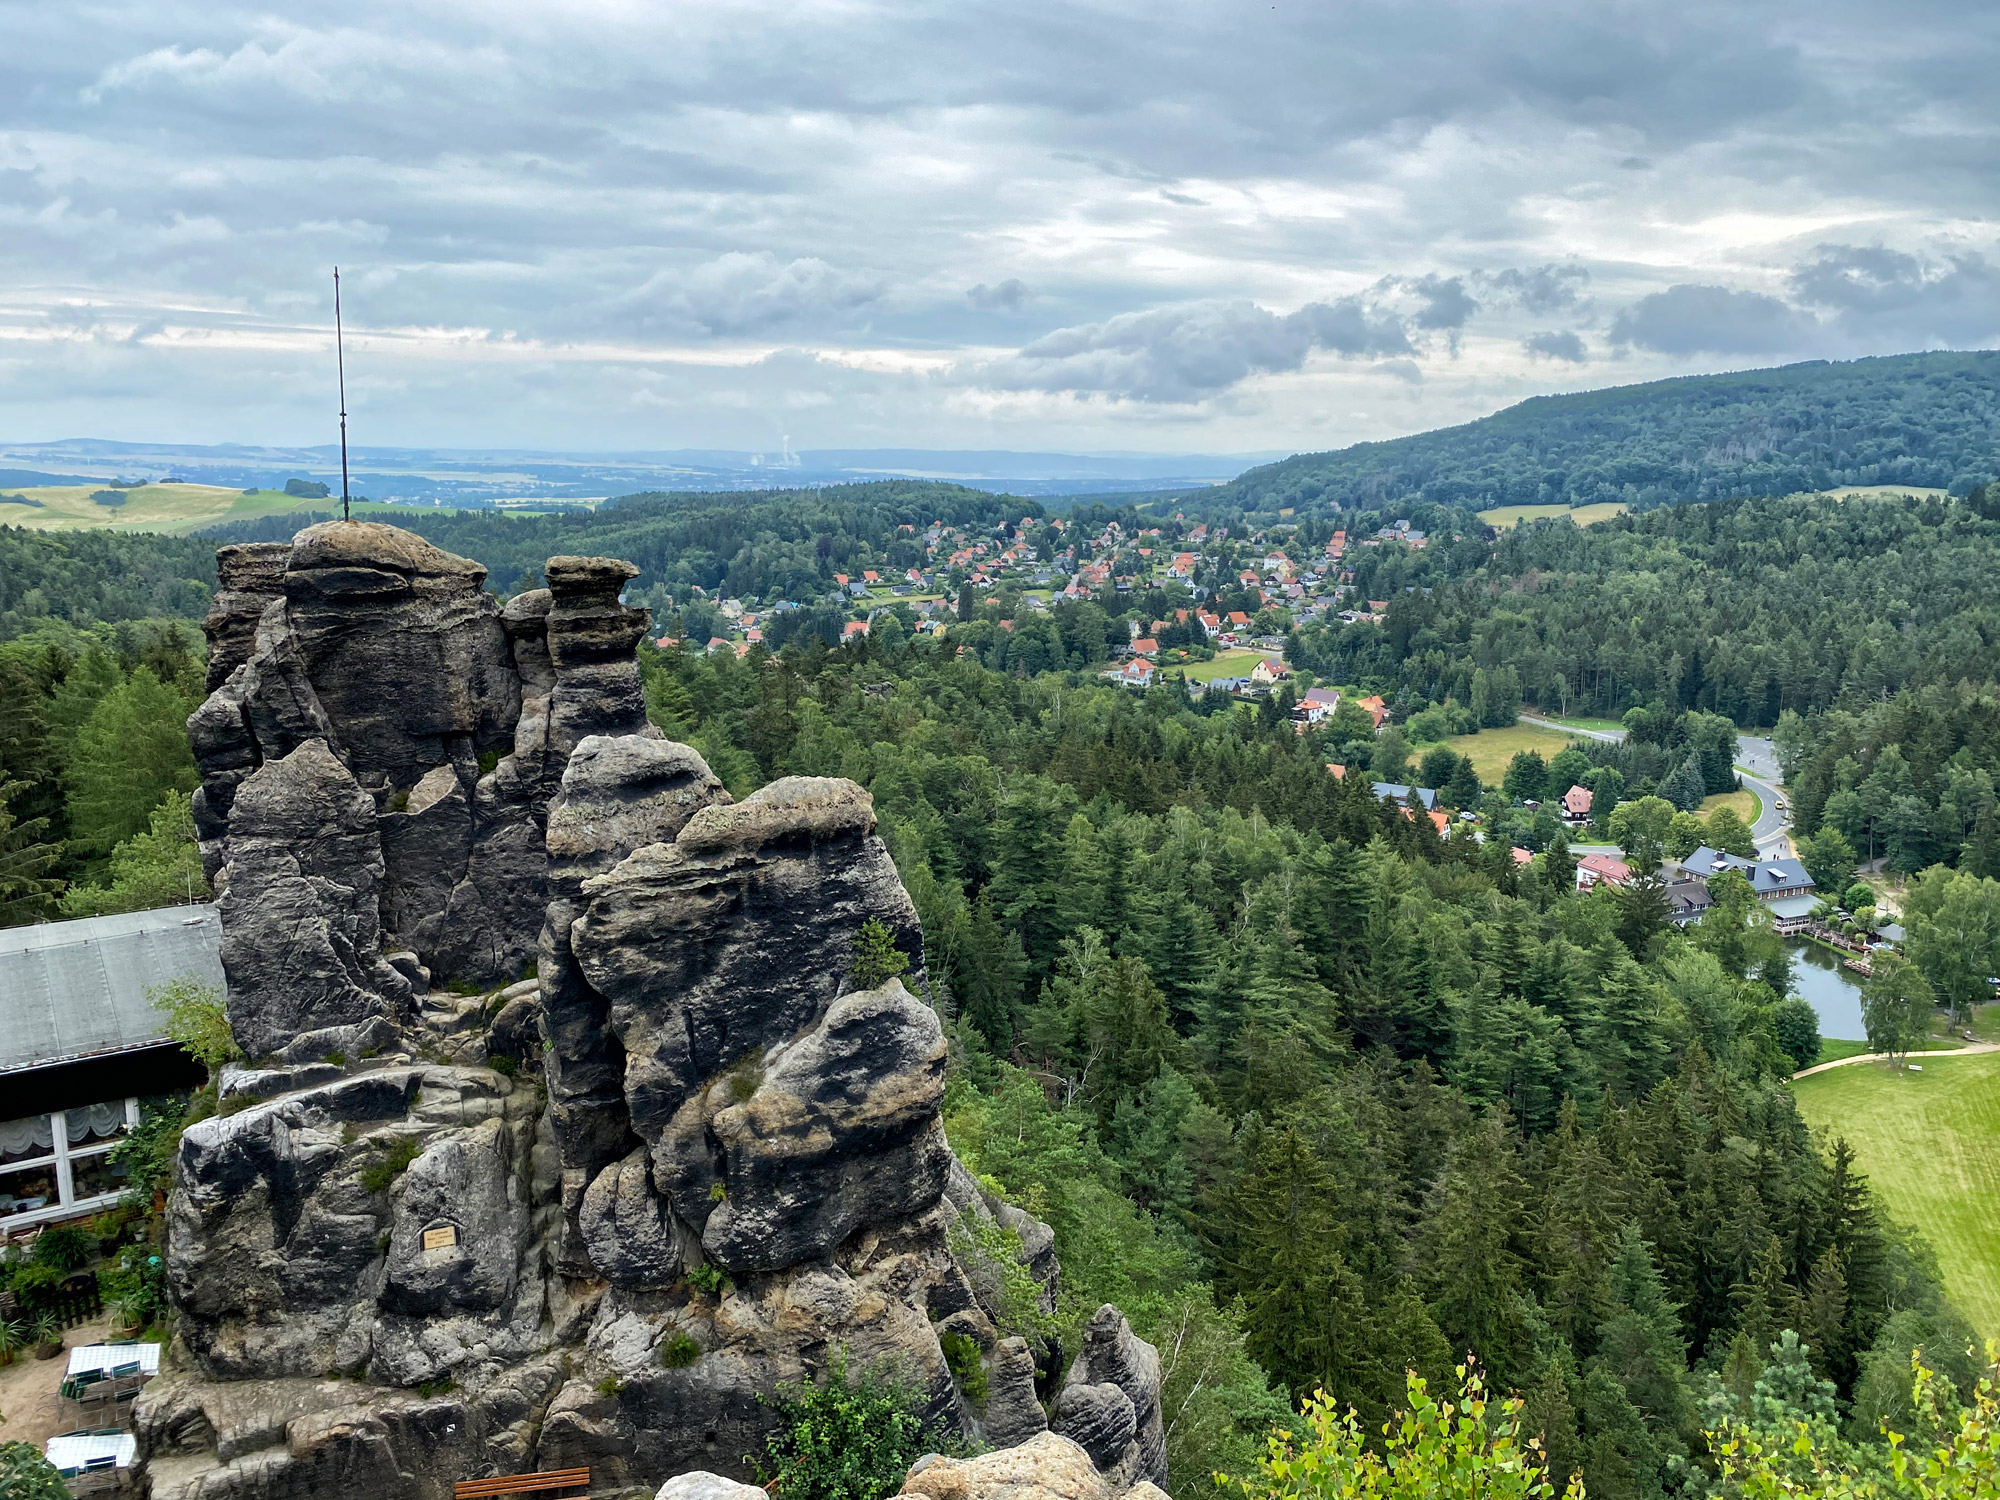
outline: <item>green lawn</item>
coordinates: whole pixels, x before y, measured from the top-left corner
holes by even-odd
[[[1762,812],[1761,799],[1748,786],[1728,793],[1718,794],[1705,798],[1699,810],[1700,814],[1705,818],[1720,807],[1727,806],[1735,810],[1746,826],[1754,826]]]
[[[1538,752],[1546,762],[1570,744],[1573,737],[1568,732],[1522,723],[1502,728],[1487,729],[1474,734],[1455,737],[1445,742],[1455,751],[1469,758],[1483,783],[1497,787],[1501,782],[1514,754],[1530,750]],[[1416,755],[1421,755],[1422,747],[1413,747]]]
[[[1620,731],[1624,727],[1620,721],[1611,719],[1580,717],[1566,717],[1544,716],[1568,728],[1600,732]]]
[[[1863,1041],[1836,1039],[1822,1037],[1820,1045],[1820,1050],[1815,1066],[1838,1061],[1844,1058],[1867,1053],[1869,1044]]]
[[[1189,682],[1206,682],[1225,677],[1248,676],[1259,661],[1281,656],[1276,652],[1240,648],[1220,651],[1212,661],[1190,663],[1183,667],[1173,667],[1168,670],[1182,672]]]
[[[1965,1057],[1927,1056],[1920,1073],[1896,1072],[1876,1064],[1855,1064],[1794,1082],[1793,1089],[1807,1121],[1847,1140],[1890,1215],[1921,1230],[1937,1251],[1949,1294],[1984,1337],[2000,1336],[2000,1237],[1993,1230],[2000,1217],[2000,1053]]]

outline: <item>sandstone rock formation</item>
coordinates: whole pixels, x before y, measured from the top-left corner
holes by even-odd
[[[913,1467],[900,1493],[935,1500],[1166,1500],[1165,1492],[1146,1479],[1132,1485],[1101,1473],[1081,1444],[1054,1433],[1044,1433],[1017,1445],[963,1460],[930,1455]]]
[[[918,918],[875,828],[867,793],[845,780],[782,778],[735,802],[692,748],[663,740],[645,721],[635,649],[644,613],[618,603],[633,568],[605,559],[552,558],[546,589],[502,605],[482,591],[483,570],[391,527],[353,522],[310,528],[290,548],[228,548],[210,629],[216,678],[192,723],[204,780],[198,813],[224,923],[229,1022],[247,1061],[224,1073],[224,1112],[187,1128],[169,1212],[168,1285],[178,1319],[173,1363],[137,1411],[155,1500],[366,1495],[431,1500],[458,1478],[589,1464],[595,1488],[651,1487],[695,1470],[747,1477],[773,1414],[760,1397],[846,1360],[885,1368],[920,1391],[929,1416],[989,1443],[1081,1459],[1099,1487],[1082,1500],[1165,1480],[1156,1357],[1112,1307],[1101,1310],[1054,1406],[1061,1350],[1009,1335],[999,1267],[957,1244],[990,1243],[993,1225],[1055,1306],[1057,1264],[1048,1227],[992,1196],[953,1158],[941,1124],[945,1035],[929,1003]],[[848,977],[862,925],[877,921],[912,961],[906,974],[867,990]],[[985,1400],[973,1402],[953,1375],[940,1334],[969,1339],[986,1364]],[[673,1491],[683,1500],[724,1493],[713,1473]],[[491,987],[478,997],[446,991],[446,979]],[[959,1220],[987,1226],[984,1237],[953,1236]]]

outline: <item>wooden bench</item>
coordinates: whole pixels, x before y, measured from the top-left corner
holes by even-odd
[[[492,1497],[575,1488],[588,1489],[591,1471],[585,1467],[537,1473],[460,1481],[454,1485],[454,1500],[487,1500]]]

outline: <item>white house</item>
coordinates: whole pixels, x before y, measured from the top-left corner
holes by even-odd
[[[1292,675],[1292,670],[1287,663],[1275,658],[1266,658],[1258,662],[1251,672],[1250,679],[1254,685],[1269,687],[1277,684]]]

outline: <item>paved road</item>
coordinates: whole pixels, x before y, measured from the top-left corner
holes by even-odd
[[[1606,743],[1620,743],[1625,739],[1627,731],[1620,729],[1607,731],[1578,728],[1528,713],[1521,713],[1518,717],[1521,722],[1579,737]]]
[[[1739,736],[1737,765],[1742,781],[1757,792],[1762,808],[1750,832],[1761,857],[1787,857],[1793,852],[1788,835],[1788,814],[1779,808],[1782,793],[1779,786],[1780,771],[1772,741],[1767,737]],[[1522,722],[1605,743],[1621,743],[1626,736],[1626,730],[1586,730],[1534,715],[1524,713],[1519,716]]]
[[[1905,1054],[1906,1060],[1921,1060],[1987,1053],[2000,1051],[2000,1043],[1975,1043],[1956,1048]],[[1848,1065],[1888,1060],[1888,1055],[1867,1053],[1834,1060],[1797,1071],[1792,1075],[1794,1079],[1806,1077],[1834,1068]]]

